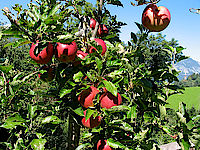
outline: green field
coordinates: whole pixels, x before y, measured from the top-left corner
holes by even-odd
[[[167,101],[169,104],[166,105],[167,108],[171,108],[177,110],[179,105],[179,102],[183,102],[185,103],[187,108],[195,107],[196,109],[200,109],[200,87],[191,87],[189,88],[185,88],[185,91],[182,92],[185,94],[178,94],[170,96],[168,100]]]

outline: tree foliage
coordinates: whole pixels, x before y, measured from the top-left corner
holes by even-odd
[[[4,47],[12,46],[12,49],[38,41],[42,44],[49,42],[53,44],[55,49],[58,42],[67,44],[73,41],[76,41],[78,48],[86,52],[90,46],[96,47],[96,51],[87,55],[84,59],[76,58],[75,62],[80,60],[80,64],[76,65],[72,62],[67,63],[63,63],[55,58],[46,66],[55,66],[55,79],[51,82],[47,83],[40,80],[37,75],[45,70],[39,70],[40,65],[32,61],[33,69],[28,72],[17,72],[18,68],[10,65],[3,61],[0,67],[1,73],[0,84],[1,82],[1,129],[5,131],[9,137],[4,139],[1,144],[10,149],[89,149],[95,149],[99,140],[107,140],[108,145],[113,148],[124,149],[152,149],[158,147],[155,141],[154,134],[160,131],[164,131],[167,135],[171,135],[171,129],[175,130],[178,136],[175,137],[183,149],[187,149],[190,145],[189,139],[193,140],[198,148],[198,141],[199,127],[195,121],[195,117],[191,118],[186,111],[184,104],[180,104],[180,108],[176,114],[178,123],[173,127],[166,126],[166,110],[165,105],[168,97],[173,94],[179,92],[180,88],[172,83],[177,80],[177,72],[173,66],[173,64],[185,58],[182,54],[183,47],[180,47],[175,40],[167,41],[160,35],[156,36],[150,35],[149,31],[140,24],[136,23],[139,29],[139,34],[131,33],[131,40],[127,45],[123,45],[119,38],[120,27],[125,24],[116,20],[116,16],[112,16],[104,4],[109,4],[122,6],[121,1],[99,0],[95,6],[83,0],[72,0],[68,1],[54,0],[37,0],[28,4],[28,9],[24,9],[18,4],[12,8],[17,12],[17,16],[5,7],[4,13],[12,23],[10,27],[1,31],[2,38],[15,37],[14,41]],[[82,91],[86,90],[91,86],[97,88],[99,92],[96,96],[91,107],[85,108],[78,102],[78,97]],[[103,108],[100,104],[101,96],[107,92],[114,97],[120,94],[122,98],[122,104],[109,109]],[[100,37],[106,42],[107,50],[104,56],[102,54],[102,47],[96,44],[93,39],[97,37],[97,32],[99,24],[104,24],[109,25],[109,33]],[[81,121],[84,116],[87,121],[93,119],[99,115],[101,119],[101,125],[91,129],[83,126]],[[91,17],[96,19],[97,22],[94,30],[90,30],[89,23]],[[27,54],[28,49],[23,48],[24,54]],[[35,50],[36,55],[40,51]]]

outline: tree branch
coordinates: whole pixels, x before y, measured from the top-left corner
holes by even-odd
[[[100,19],[99,20],[103,19],[101,18],[102,16],[102,7],[103,9],[104,0],[100,0],[100,2],[98,6],[98,15]],[[92,34],[91,40],[95,40],[94,39],[97,34],[98,29],[100,24],[98,21],[96,21],[96,25],[94,30]]]

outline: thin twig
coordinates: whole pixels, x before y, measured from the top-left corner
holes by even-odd
[[[6,12],[5,13],[5,14],[10,21],[12,25],[13,23],[20,31],[24,32],[25,35],[28,36],[30,41],[33,41],[33,39],[31,35],[29,34],[27,30],[21,27],[18,21],[13,19],[10,14],[11,13],[7,7],[5,7],[2,11]]]

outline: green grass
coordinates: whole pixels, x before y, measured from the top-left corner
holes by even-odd
[[[166,105],[167,108],[171,108],[177,110],[178,110],[179,104],[180,102],[184,102],[186,104],[186,108],[196,107],[194,108],[199,109],[200,109],[200,87],[188,87],[190,88],[185,88],[185,91],[182,92],[185,94],[178,94],[170,96],[168,100],[167,101],[169,104]]]

